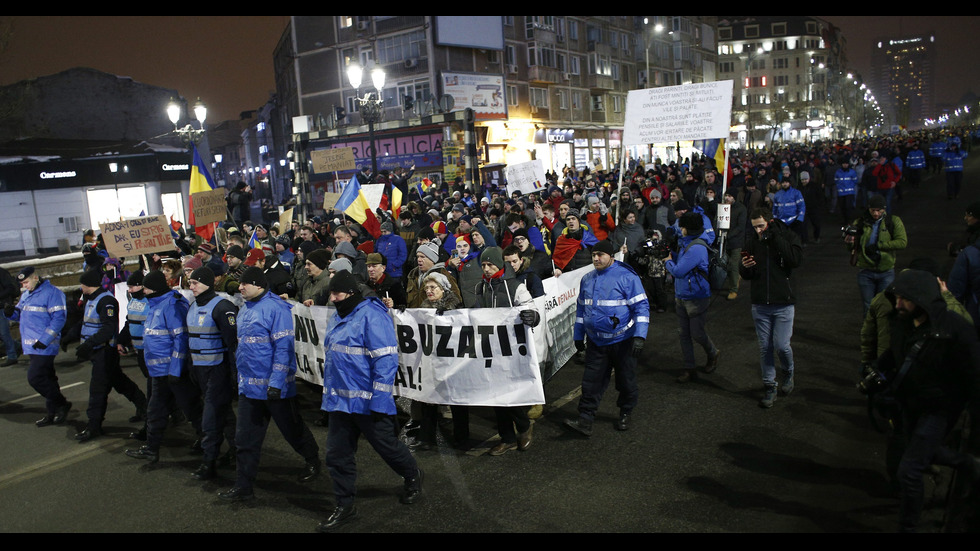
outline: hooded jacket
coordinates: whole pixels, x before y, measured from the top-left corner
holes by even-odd
[[[879,359],[879,369],[895,377],[916,342],[921,340],[923,344],[916,360],[894,390],[895,395],[910,414],[944,413],[954,416],[962,410],[967,400],[977,400],[980,396],[980,344],[973,326],[961,316],[950,311],[942,297],[936,278],[928,272],[920,270],[903,270],[885,292],[890,302],[894,305],[896,296],[901,296],[924,310],[928,321],[916,327],[912,319],[902,319],[895,310],[890,315],[890,347]]]
[[[322,407],[323,411],[368,415],[375,412],[387,415],[397,414],[393,397],[394,382],[398,369],[398,346],[393,322],[384,305],[378,298],[368,297],[359,302],[348,315],[333,315],[328,322],[324,344],[325,351],[324,376]]]

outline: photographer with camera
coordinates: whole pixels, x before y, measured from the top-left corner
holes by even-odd
[[[967,320],[948,309],[936,277],[927,271],[910,269],[900,272],[885,293],[895,310],[889,319],[891,344],[879,359],[873,371],[862,381],[865,390],[881,397],[890,397],[897,408],[895,430],[902,438],[904,446],[897,469],[901,497],[899,527],[902,532],[912,532],[916,529],[924,504],[923,474],[934,464],[957,468],[963,477],[959,482],[960,497],[972,489],[980,478],[980,459],[963,452],[954,451],[944,445],[944,439],[967,405],[980,398],[980,347],[975,330]]]
[[[887,288],[895,278],[894,268],[896,261],[896,251],[907,248],[908,240],[903,222],[898,216],[886,213],[886,199],[880,195],[874,195],[869,200],[869,206],[866,212],[849,226],[844,228],[844,241],[851,253],[851,263],[859,268],[858,285],[863,301],[863,315],[867,314],[873,297]]]

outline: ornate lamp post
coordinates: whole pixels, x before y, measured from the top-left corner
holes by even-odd
[[[375,145],[374,125],[384,119],[384,100],[382,94],[386,74],[380,67],[376,66],[371,70],[371,76],[376,92],[368,92],[364,97],[360,97],[360,88],[364,70],[359,64],[353,63],[348,68],[347,73],[351,86],[357,91],[355,97],[358,104],[358,110],[361,115],[362,120],[368,123],[372,165],[372,178],[376,178],[378,172],[377,161],[377,153]]]
[[[167,107],[167,113],[170,120],[174,126],[174,133],[178,135],[185,144],[197,144],[201,142],[205,133],[204,124],[207,113],[207,106],[198,98],[193,107],[194,115],[199,122],[200,128],[195,130],[189,121],[183,128],[178,126],[182,109],[181,105],[173,97]]]

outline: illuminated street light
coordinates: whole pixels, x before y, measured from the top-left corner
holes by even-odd
[[[172,98],[167,107],[167,114],[169,119],[174,125],[174,133],[178,135],[185,144],[195,143],[196,144],[200,143],[204,136],[205,131],[204,124],[207,113],[207,106],[198,98],[194,105],[193,109],[194,115],[199,122],[200,128],[196,130],[189,121],[183,128],[178,126],[182,110],[181,104]]]

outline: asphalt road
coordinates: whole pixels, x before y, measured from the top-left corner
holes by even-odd
[[[868,422],[865,398],[853,389],[858,373],[858,347],[862,308],[855,275],[841,241],[838,215],[824,214],[822,243],[807,246],[804,266],[795,274],[798,299],[793,345],[796,363],[796,391],[766,411],[756,406],[762,390],[747,286],[734,302],[716,296],[709,312],[708,331],[723,354],[718,371],[685,386],[674,382],[681,366],[674,313],[654,314],[639,378],[641,397],[630,431],[614,431],[616,391],[607,391],[592,439],[579,438],[562,428],[562,420],[575,417],[582,366],[574,359],[544,386],[548,404],[534,426],[534,443],[528,451],[486,456],[495,434],[491,410],[475,408],[472,435],[485,443],[465,454],[446,447],[416,454],[425,472],[425,499],[411,507],[397,503],[401,481],[363,441],[359,453],[359,518],[339,532],[564,533],[617,532],[853,533],[895,531],[899,503],[883,472],[884,437]],[[303,463],[272,426],[268,432],[256,485],[257,499],[247,504],[224,504],[215,493],[232,485],[235,473],[223,469],[219,481],[200,483],[188,477],[200,460],[188,451],[194,435],[186,424],[170,429],[157,467],[124,456],[133,407],[113,393],[103,436],[80,446],[71,436],[84,425],[89,369],[68,354],[60,354],[56,364],[65,395],[75,404],[67,426],[38,429],[32,423],[43,415],[43,400],[26,385],[26,361],[0,371],[0,531],[42,533],[106,532],[121,533],[205,533],[311,532],[333,507],[329,477],[325,473],[307,486],[295,481]],[[966,191],[957,202],[947,201],[941,174],[906,192],[894,211],[904,220],[910,236],[910,247],[899,255],[899,267],[920,256],[933,256],[949,269],[944,244],[962,235],[964,206],[980,197],[972,183],[980,171],[976,157],[967,159]],[[931,498],[922,531],[939,531],[944,512],[941,506],[950,472],[941,468],[927,486]],[[318,418],[319,390],[302,383],[301,396],[307,421]],[[128,376],[144,384],[133,359],[123,361]],[[327,429],[311,426],[323,453]]]

